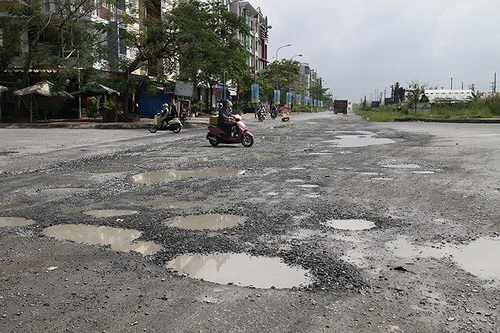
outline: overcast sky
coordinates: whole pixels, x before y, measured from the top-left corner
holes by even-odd
[[[254,7],[260,7],[263,15],[267,16],[270,24],[268,60],[274,62],[277,48],[290,43],[290,47],[280,48],[278,58],[289,58],[298,54],[304,55],[293,59],[309,64],[326,81],[325,85],[336,98],[347,99],[357,102],[365,96],[370,99],[387,89],[387,98],[390,94],[390,86],[396,82],[405,87],[414,82],[444,89],[466,89],[475,84],[475,89],[483,92],[491,91],[495,71],[500,82],[500,0],[249,0]]]

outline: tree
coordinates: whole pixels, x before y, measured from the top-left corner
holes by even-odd
[[[249,54],[237,35],[249,33],[249,28],[242,18],[230,12],[222,5],[215,3],[204,3],[193,1],[178,5],[171,13],[174,19],[178,33],[177,47],[179,54],[180,77],[188,79],[195,83],[202,83],[209,87],[211,91],[221,81],[225,86],[228,81],[232,81],[237,84],[242,81],[250,73],[250,69],[246,62]]]
[[[425,91],[425,86],[417,82],[412,82],[409,86],[408,90],[406,90],[407,98],[409,105],[409,109],[413,108],[416,113],[417,110],[417,103],[419,102],[422,95]]]
[[[51,0],[48,4],[52,7],[50,12],[45,11],[46,1],[38,0],[28,0],[7,5],[9,17],[0,23],[0,27],[3,31],[4,44],[10,46],[0,51],[0,64],[3,68],[16,67],[21,67],[23,71],[20,86],[27,86],[30,70],[36,68],[68,68],[74,66],[77,61],[82,65],[90,65],[100,58],[99,47],[102,43],[102,31],[99,26],[93,23],[88,19],[95,8],[95,2],[84,0]],[[67,77],[67,73],[58,70],[60,81],[64,81]],[[51,81],[57,81],[52,74]]]
[[[304,94],[306,89],[306,83],[300,74],[300,63],[296,61],[287,59],[283,59],[283,60],[270,63],[265,71],[258,76],[257,81],[262,88],[263,94],[262,94],[267,100],[271,101],[273,98],[273,90],[278,89],[288,91],[293,91],[299,93]],[[282,99],[284,102],[285,94],[281,94]]]

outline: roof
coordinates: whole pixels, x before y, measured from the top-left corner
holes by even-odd
[[[424,93],[427,98],[428,98],[430,103],[443,102],[458,102],[467,101],[471,100],[474,96],[472,90],[434,90],[426,89]]]

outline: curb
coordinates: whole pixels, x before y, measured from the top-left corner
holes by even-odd
[[[494,118],[477,118],[457,119],[443,119],[435,118],[437,119],[427,118],[422,118],[424,119],[416,118],[394,118],[394,122],[428,122],[451,123],[500,123],[500,119]]]

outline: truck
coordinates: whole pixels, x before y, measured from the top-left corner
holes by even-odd
[[[336,114],[340,113],[347,114],[348,105],[348,101],[346,100],[334,100],[333,106],[334,108],[333,112]]]

